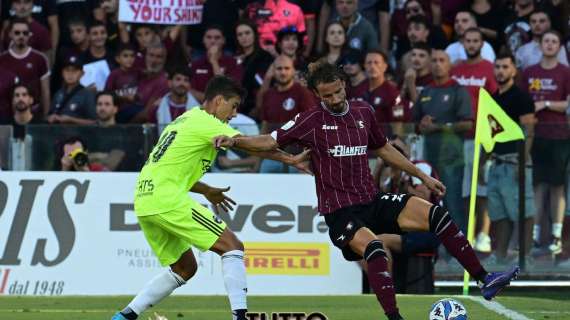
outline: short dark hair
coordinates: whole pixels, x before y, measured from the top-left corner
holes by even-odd
[[[244,25],[248,27],[252,30],[254,37],[254,52],[258,52],[259,48],[260,48],[259,39],[259,34],[257,29],[257,25],[252,21],[249,19],[240,19],[235,26],[234,31],[235,32],[237,33],[237,28],[240,26]],[[242,49],[239,48],[239,44],[237,40],[237,34],[236,34],[235,38],[236,44],[236,48],[238,48],[238,51]]]
[[[480,28],[476,27],[471,27],[464,31],[463,38],[468,33],[478,33],[481,37],[482,40],[484,40],[484,36],[483,33]]]
[[[317,87],[320,84],[327,83],[331,83],[337,81],[337,80],[346,81],[347,77],[345,73],[336,66],[328,63],[314,63],[309,66],[308,82],[308,86],[312,91],[318,92]]]
[[[110,91],[101,91],[96,94],[96,98],[95,101],[97,102],[101,96],[110,96],[112,100],[112,103],[113,105],[118,107],[119,106],[118,102],[118,98],[117,96],[114,92]]]
[[[168,73],[169,77],[169,79],[173,79],[176,74],[185,76],[189,78],[192,78],[192,73],[190,68],[185,64],[181,64],[183,65],[177,65],[170,69]]]
[[[123,51],[133,51],[135,54],[137,50],[134,45],[130,43],[120,43],[115,53],[115,56],[119,56]]]
[[[32,91],[30,86],[21,82],[16,83],[12,89],[10,97],[11,99],[10,104],[11,104],[14,97],[15,93],[18,88],[25,88],[28,94],[29,95],[35,100],[34,95],[33,97]]]
[[[545,35],[550,34],[554,35],[558,38],[560,43],[561,43],[561,47],[563,45],[562,42],[563,37],[562,37],[561,33],[556,30],[552,29],[549,30],[545,32],[541,35],[540,42],[542,42],[542,41],[545,36]]]
[[[107,29],[107,28],[106,24],[101,21],[97,20],[93,20],[89,25],[87,29],[88,32],[92,31],[90,30],[96,27],[104,27],[106,31]]]
[[[73,25],[81,25],[85,27],[87,30],[87,22],[83,19],[77,17],[73,17],[72,19],[71,17],[67,24],[68,29],[69,28]]]
[[[508,51],[502,51],[504,52],[500,52],[496,57],[495,62],[498,60],[507,59],[511,60],[511,61],[516,67],[516,60],[513,54]]]
[[[371,54],[376,54],[381,55],[385,63],[387,64],[389,63],[388,56],[383,50],[376,48],[372,49],[369,49],[366,53],[366,55]]]
[[[14,25],[17,24],[24,24],[29,27],[27,28],[30,29],[30,25],[26,18],[15,17],[10,20],[9,30],[12,30]]]
[[[412,47],[412,51],[413,49],[422,50],[428,52],[428,54],[431,54],[432,48],[428,43],[424,42],[417,42],[419,43],[415,43]]]
[[[221,32],[223,37],[225,37],[225,33],[224,29],[221,25],[217,24],[211,24],[207,26],[206,27],[204,30],[203,36],[206,32],[210,30],[217,30]]]
[[[422,15],[415,15],[408,19],[408,26],[410,26],[412,24],[419,24],[424,25],[425,28],[429,30],[431,25],[427,17],[426,17]]]
[[[552,20],[548,12],[545,10],[541,8],[538,8],[536,9],[530,13],[529,17],[530,19],[530,16],[541,13],[546,15],[549,20],[550,23]]]
[[[234,97],[238,97],[242,100],[245,96],[245,91],[240,85],[230,78],[225,76],[216,76],[208,81],[205,91],[205,101],[212,101],[216,96],[221,95],[227,100]]]

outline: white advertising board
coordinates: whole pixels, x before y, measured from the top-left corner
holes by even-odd
[[[136,174],[131,173],[0,172],[0,295],[107,295],[134,294],[150,279],[162,269],[146,242],[137,224],[132,203]],[[361,292],[361,272],[356,264],[344,261],[340,251],[331,245],[324,220],[315,211],[316,198],[312,176],[301,175],[209,174],[202,181],[218,187],[232,186],[229,195],[239,204],[231,213],[220,215],[244,243],[246,248],[249,293],[266,295],[285,294],[357,294]],[[219,257],[215,254],[195,251],[199,266],[198,272],[190,282],[177,290],[176,294],[225,294]],[[202,197],[200,203],[208,203]]]

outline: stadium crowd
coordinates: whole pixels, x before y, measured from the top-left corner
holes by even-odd
[[[215,75],[226,75],[241,83],[248,93],[231,125],[248,135],[271,132],[294,118],[295,114],[318,106],[318,101],[305,82],[309,62],[333,63],[346,72],[347,99],[364,100],[373,107],[379,123],[405,154],[429,174],[440,178],[449,190],[443,200],[461,229],[466,229],[466,201],[470,192],[474,129],[479,89],[484,87],[513,119],[519,122],[526,130],[526,210],[529,250],[541,250],[564,258],[563,238],[569,228],[570,204],[570,73],[568,54],[570,47],[570,2],[563,0],[206,0],[200,25],[180,26],[120,23],[117,0],[2,0],[0,42],[0,124],[14,126],[13,152],[26,142],[27,125],[97,127],[101,132],[116,126],[154,124],[158,133],[174,119],[202,102],[207,81]],[[491,253],[492,234],[495,249],[489,258],[500,264],[513,259],[508,246],[518,220],[518,173],[519,149],[517,143],[501,144],[481,162],[478,194],[478,232],[475,250]],[[115,149],[89,153],[86,164],[69,160],[95,142],[75,137],[52,137],[58,148],[55,169],[85,171],[117,170],[126,152]],[[275,162],[229,151],[221,152],[213,171],[274,173],[296,171]],[[425,193],[416,180],[387,172],[382,163],[370,159],[381,187],[386,190]]]

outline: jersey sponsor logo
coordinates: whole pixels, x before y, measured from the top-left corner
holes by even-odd
[[[464,86],[484,87],[486,83],[486,77],[479,78],[473,77],[475,76],[466,77],[462,75],[463,76],[457,77],[459,76],[453,76],[453,80],[454,79],[460,84]]]
[[[336,126],[334,126],[323,124],[322,126],[322,130],[338,130],[338,126],[334,125]]]
[[[382,100],[382,98],[380,97],[375,97],[373,103],[375,105],[377,105],[381,104]]]
[[[358,123],[358,125],[360,129],[364,128],[364,122],[361,120],[359,120]]]
[[[208,74],[208,69],[196,69],[196,74]]]
[[[289,111],[293,110],[296,104],[295,100],[294,99],[289,97],[282,103],[282,107],[287,111]]]
[[[33,68],[33,64],[29,62],[29,63],[26,64],[26,68],[28,69],[32,69]]]
[[[207,159],[203,159],[201,160],[202,164],[202,172],[204,173],[208,172],[211,168],[211,161]]]
[[[540,91],[542,90],[555,91],[558,89],[558,85],[554,83],[554,80],[549,78],[545,79],[541,78],[529,78],[528,83],[529,81],[529,91]]]
[[[366,145],[362,146],[353,146],[337,145],[330,149],[329,148],[329,153],[334,157],[356,156],[365,155],[366,155],[367,151],[367,147]]]
[[[295,124],[296,123],[292,120],[290,121],[289,121],[281,127],[281,129],[286,131],[293,127]]]
[[[245,242],[245,256],[244,258],[248,274],[267,275],[326,275],[330,274],[330,247],[328,243],[310,242],[283,242],[279,243],[275,242]]]

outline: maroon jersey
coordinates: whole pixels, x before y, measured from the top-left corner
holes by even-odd
[[[191,70],[191,87],[197,91],[204,92],[206,88],[207,83],[214,75],[212,66],[207,59],[207,56],[192,63]],[[240,83],[242,79],[242,70],[240,65],[238,65],[236,59],[233,57],[223,55],[219,61],[220,68],[222,68],[225,75]]]
[[[23,55],[16,55],[11,49],[5,52],[0,55],[0,70],[7,70],[16,75],[22,84],[29,86],[36,101],[40,101],[41,93],[41,80],[50,76],[47,57],[42,53],[31,48]]]
[[[322,105],[297,115],[294,119],[272,133],[273,137],[281,147],[296,143],[300,145],[311,149],[311,163],[315,177],[318,200],[318,209],[321,214],[327,214],[344,207],[371,202],[378,192],[369,169],[367,151],[383,147],[387,142],[375,119],[374,111],[366,102],[356,101],[349,101],[347,110],[340,114],[332,113]]]
[[[433,78],[431,73],[427,73],[429,74],[423,76],[417,77],[415,82],[417,95],[419,96],[424,88],[433,82]]]
[[[384,81],[384,83],[375,89],[369,92],[367,101],[371,104],[375,111],[376,116],[377,120],[381,123],[389,123],[394,121],[392,115],[394,111],[393,108],[395,106],[397,98],[399,97],[399,91],[396,85],[389,81]],[[395,113],[399,115],[399,111]],[[400,119],[395,121],[401,121]]]
[[[554,69],[545,69],[539,64],[534,65],[524,70],[521,81],[521,88],[525,91],[529,93],[534,101],[562,101],[567,100],[570,95],[570,68],[559,63]],[[570,131],[565,113],[558,112],[547,109],[543,109],[536,113],[538,122],[535,129],[536,136],[549,139],[566,139],[570,138]]]
[[[169,91],[167,74],[164,72],[156,75],[143,76],[139,81],[137,92],[137,100],[144,106],[152,103],[156,100],[162,97]]]
[[[5,124],[11,121],[12,115],[11,99],[12,91],[14,86],[17,82],[17,76],[13,73],[9,71],[0,72],[0,124]]]
[[[141,73],[138,69],[132,68],[129,70],[125,70],[118,68],[111,72],[109,76],[106,81],[105,90],[114,92],[118,97],[123,97],[128,96],[135,95],[137,91],[138,82],[141,77]]]
[[[347,83],[346,88],[347,99],[350,100],[366,101],[367,100],[369,84],[367,80],[364,80],[355,86],[352,86],[350,82]]]
[[[29,40],[29,44],[32,48],[42,52],[46,52],[52,48],[50,32],[46,27],[34,20],[29,24],[29,28],[31,33]],[[4,43],[4,47],[8,48],[11,41],[8,34],[8,29],[6,29],[3,35]]]
[[[271,88],[263,95],[262,102],[262,107],[261,120],[278,126],[292,119],[298,113],[308,110],[316,105],[316,100],[311,92],[300,84],[295,82],[291,88],[285,91],[280,92],[275,87]]]

